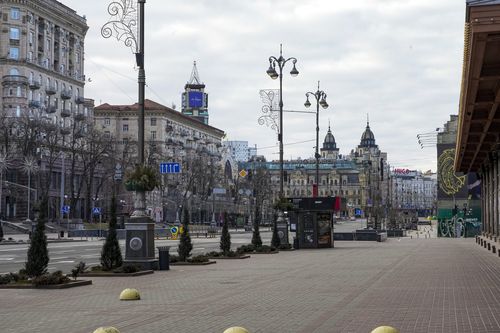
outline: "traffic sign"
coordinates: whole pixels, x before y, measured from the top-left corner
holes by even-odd
[[[66,205],[62,206],[62,210],[61,208],[62,213],[68,214],[70,211],[70,206]]]
[[[170,230],[172,234],[176,234],[178,232],[178,228],[174,226],[173,228],[172,226]]]
[[[243,170],[239,171],[239,175],[244,178],[248,173],[247,172],[245,169],[241,169]]]
[[[92,211],[94,213],[92,214],[99,215],[101,214],[101,208],[99,207],[94,207]]]
[[[162,174],[175,173],[179,173],[181,172],[181,168],[180,163],[179,163],[173,162],[175,163],[160,163],[160,173]]]

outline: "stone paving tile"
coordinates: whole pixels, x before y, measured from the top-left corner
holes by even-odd
[[[403,332],[500,332],[500,259],[476,244],[474,240],[424,239],[400,239],[383,243],[361,242],[337,242],[335,249],[307,250],[284,252],[274,255],[256,255],[246,260],[220,261],[215,265],[192,267],[173,267],[171,271],[133,278],[92,278],[94,285],[64,290],[0,290],[0,332],[59,332],[88,333],[100,326],[109,325],[119,328],[122,333],[138,332],[222,332],[230,326],[244,326],[252,333],[280,332],[301,333],[369,332],[376,327],[383,324],[395,326]],[[119,293],[128,286],[140,289],[142,300],[133,302],[122,302],[118,300]]]

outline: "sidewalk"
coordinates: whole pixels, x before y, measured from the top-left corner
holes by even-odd
[[[336,242],[336,249],[302,250],[269,255],[255,255],[245,260],[219,260],[216,265],[193,267],[179,266],[147,276],[128,278],[92,278],[93,286],[54,291],[42,290],[3,290],[0,299],[0,319],[2,332],[56,332],[90,333],[99,326],[116,326],[121,333],[144,332],[158,332],[186,333],[196,332],[221,333],[230,326],[245,326],[251,333],[292,332],[303,333],[368,332],[380,325],[391,325],[405,332],[500,332],[500,259],[474,243],[474,239],[417,239],[401,238],[381,243],[371,242]],[[141,301],[119,302],[118,297],[123,288],[138,288],[141,293]]]

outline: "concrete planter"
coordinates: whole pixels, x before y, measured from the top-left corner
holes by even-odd
[[[36,286],[32,284],[23,284],[19,283],[0,285],[0,289],[63,289],[82,286],[88,285],[92,285],[92,280],[78,280],[74,281],[71,281],[67,283],[54,285],[50,285]]]
[[[126,273],[120,272],[122,273],[116,273],[112,271],[97,271],[80,274],[80,276],[85,277],[129,277],[140,276],[144,275],[153,274],[155,272],[152,270],[143,270],[145,271],[140,271],[132,273]]]

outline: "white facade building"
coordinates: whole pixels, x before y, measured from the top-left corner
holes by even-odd
[[[235,161],[240,162],[246,162],[248,161],[257,154],[257,147],[248,147],[248,141],[224,141],[223,146],[228,148],[230,154]]]
[[[405,169],[393,169],[391,172],[391,178],[392,196],[391,201],[393,209],[402,210],[414,210],[421,216],[427,216],[435,213],[437,198],[437,174],[428,172],[424,174],[420,171]]]

